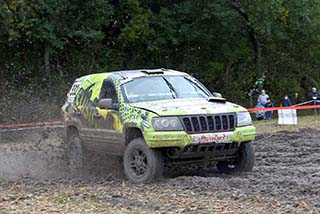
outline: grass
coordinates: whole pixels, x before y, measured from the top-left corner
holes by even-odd
[[[7,179],[4,177],[0,176],[0,183],[3,182],[5,182]]]
[[[278,118],[274,119],[266,121],[267,120],[259,121],[253,121],[253,123],[257,130],[257,133],[271,133],[285,130],[292,131],[304,128],[309,128],[320,129],[320,116],[298,116],[298,124],[296,125],[278,125]]]
[[[54,201],[55,201],[55,203],[61,204],[65,204],[67,201],[67,199],[63,196],[60,196],[56,197]]]

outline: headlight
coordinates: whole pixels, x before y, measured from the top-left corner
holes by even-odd
[[[237,126],[243,126],[252,125],[252,120],[250,115],[249,112],[237,112]]]
[[[152,121],[153,128],[157,131],[178,131],[183,130],[183,128],[180,121],[177,117],[161,117],[157,118],[153,118]]]

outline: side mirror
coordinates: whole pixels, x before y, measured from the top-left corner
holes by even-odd
[[[100,99],[97,104],[98,107],[102,109],[112,109],[117,110],[119,105],[118,104],[114,104],[112,101],[112,99],[108,98],[106,99]]]
[[[222,98],[222,94],[217,92],[213,92],[212,94],[215,98],[216,97]]]

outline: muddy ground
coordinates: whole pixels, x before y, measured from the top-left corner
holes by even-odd
[[[255,167],[252,173],[237,175],[221,175],[214,169],[204,169],[195,171],[183,170],[177,175],[170,174],[165,178],[151,184],[132,185],[123,178],[119,159],[91,153],[86,155],[86,164],[83,170],[70,170],[69,164],[64,151],[64,145],[61,135],[61,129],[42,129],[5,133],[0,131],[0,213],[46,213],[50,212],[65,213],[209,213],[231,212],[240,213],[290,213],[294,212],[303,213],[320,213],[320,130],[312,129],[304,129],[292,132],[281,132],[269,134],[259,134],[254,144],[256,155]]]

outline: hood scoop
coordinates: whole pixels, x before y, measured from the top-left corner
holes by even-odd
[[[206,100],[208,100],[208,102],[217,103],[226,103],[226,99],[221,97],[210,97]]]

